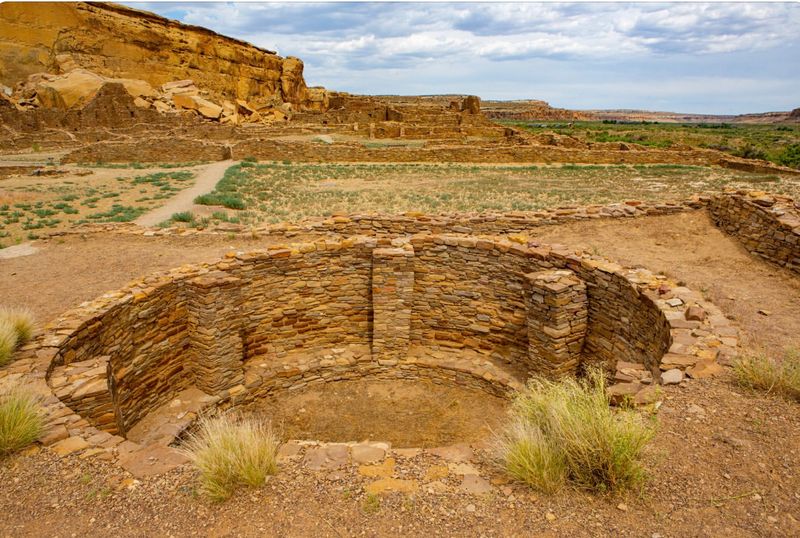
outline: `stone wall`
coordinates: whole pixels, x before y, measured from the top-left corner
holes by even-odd
[[[466,136],[486,134],[484,127],[464,127],[462,135],[464,139],[461,143],[438,144],[428,141],[420,145],[341,143],[328,144],[320,142],[278,140],[274,138],[260,139],[254,136],[219,144],[219,153],[228,145],[233,159],[253,157],[263,161],[322,162],[395,162],[547,163],[627,164],[659,164],[664,163],[706,166],[714,165],[730,168],[748,167],[748,170],[764,173],[800,174],[800,171],[767,163],[739,159],[714,150],[700,149],[670,150],[631,145],[624,150],[617,147],[587,148],[575,148],[540,144],[518,145],[500,140],[480,143],[466,142]],[[168,154],[162,153],[158,137],[127,141],[110,141],[87,145],[71,152],[63,158],[62,162],[128,162],[135,160],[142,162],[178,162],[192,159],[177,146]],[[399,130],[402,126],[382,125],[386,136],[401,137]],[[427,136],[437,136],[436,130],[429,131]],[[402,137],[408,137],[410,131],[404,131]],[[449,137],[448,132],[437,133]]]
[[[228,405],[246,404],[318,383],[364,376],[423,378],[478,387],[496,394],[521,386],[529,374],[560,375],[575,371],[582,363],[600,361],[612,368],[615,358],[638,363],[657,373],[661,356],[672,346],[671,325],[662,300],[650,298],[660,281],[654,275],[630,271],[587,255],[496,239],[426,234],[395,240],[360,237],[278,247],[265,251],[233,254],[212,265],[190,266],[149,277],[85,305],[59,319],[42,341],[42,350],[53,357],[48,378],[56,393],[95,426],[122,434],[187,388],[195,387]],[[531,279],[542,285],[542,271],[555,270],[569,281],[567,294],[550,288],[551,297],[539,302],[532,294]],[[104,388],[103,377],[95,362],[108,361]]]
[[[738,239],[748,251],[766,260],[800,274],[800,203],[784,196],[771,195],[761,192],[749,191],[738,191],[734,193],[725,193],[713,196],[708,203],[708,211],[717,226]]]

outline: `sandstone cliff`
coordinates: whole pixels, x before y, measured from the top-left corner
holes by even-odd
[[[308,88],[303,78],[303,62],[295,57],[283,58],[272,52],[239,40],[219,35],[205,28],[186,25],[149,13],[113,4],[85,3],[12,3],[0,3],[0,83],[13,87],[35,73],[46,72],[60,74],[79,67],[110,78],[143,80],[155,87],[174,80],[191,79],[214,99],[237,99],[269,105],[291,103],[296,109],[321,110],[325,109],[327,97],[324,91]]]

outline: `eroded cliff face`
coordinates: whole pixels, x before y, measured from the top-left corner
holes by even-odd
[[[79,67],[108,77],[143,80],[156,87],[170,81],[191,79],[213,97],[279,104],[290,103],[299,109],[320,110],[324,105],[324,92],[308,89],[303,78],[303,62],[293,57],[284,58],[245,42],[223,36],[203,28],[185,25],[148,13],[113,4],[79,3],[11,3],[0,4],[0,82],[11,88],[31,75],[38,72],[63,73]]]

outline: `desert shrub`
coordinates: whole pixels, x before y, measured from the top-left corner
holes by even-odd
[[[774,394],[800,401],[800,350],[790,348],[779,361],[760,353],[743,354],[735,360],[733,370],[736,381],[741,387],[755,391],[761,391],[770,394]]]
[[[21,449],[35,441],[41,434],[43,427],[43,421],[38,409],[38,401],[35,396],[16,388],[0,395],[0,457],[5,456]]]
[[[268,475],[274,474],[277,470],[277,452],[279,445],[279,439],[268,422],[254,418],[241,418],[231,414],[227,414],[214,418],[200,418],[199,430],[189,438],[184,447],[184,451],[199,471],[202,491],[215,501],[221,501],[229,497],[238,486],[257,487],[263,485]]]
[[[245,202],[238,196],[230,194],[225,194],[212,193],[199,196],[195,198],[194,203],[201,205],[220,205],[230,209],[243,210],[246,206]]]
[[[600,492],[624,490],[641,483],[645,477],[645,471],[640,461],[642,451],[655,434],[655,429],[633,410],[612,409],[605,388],[605,381],[602,372],[593,371],[583,380],[570,378],[559,381],[533,378],[513,402],[509,425],[496,437],[500,463],[511,476],[545,493],[552,493],[568,483],[580,489]]]
[[[800,169],[800,144],[791,144],[784,149],[778,156],[776,160],[777,163],[784,166]]]
[[[16,333],[17,337],[17,344],[21,345],[27,342],[32,336],[35,325],[34,316],[30,309],[26,308],[16,308],[2,307],[0,310],[0,322],[5,321],[11,325]]]
[[[172,221],[177,222],[192,223],[195,219],[194,213],[187,211],[182,212],[174,213],[171,218]]]
[[[253,156],[247,156],[242,159],[243,162],[254,163],[258,162],[257,161],[257,158]]]
[[[747,144],[733,152],[734,155],[743,158],[750,159],[767,160],[767,155],[762,149],[758,148],[751,144]]]

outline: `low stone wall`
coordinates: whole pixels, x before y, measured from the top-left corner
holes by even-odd
[[[236,141],[202,142],[196,138],[152,136],[130,141],[105,141],[87,145],[72,151],[63,158],[62,162],[79,163],[102,161],[107,162],[178,162],[196,160],[214,160],[213,155],[221,156],[216,159],[254,157],[263,161],[322,162],[389,162],[514,163],[675,164],[723,167],[761,173],[800,174],[798,170],[771,164],[766,161],[754,161],[735,157],[718,151],[705,149],[656,149],[643,146],[629,145],[613,147],[609,144],[588,148],[538,144],[509,144],[499,140],[480,143],[456,143],[436,145],[429,140],[422,146],[364,144],[356,142],[327,144],[321,142],[289,141],[272,138],[261,139],[252,137]],[[464,129],[463,137],[481,133]],[[435,132],[428,130],[426,137],[436,136]],[[382,133],[389,137],[399,133]],[[169,146],[169,151],[165,151],[163,144]],[[198,155],[202,147],[202,156]]]
[[[612,368],[618,358],[642,365],[657,379],[664,355],[690,369],[701,358],[700,351],[729,357],[735,351],[736,341],[722,342],[712,329],[726,322],[720,314],[710,315],[698,337],[682,334],[676,348],[676,331],[687,326],[679,319],[690,302],[700,301],[686,291],[681,299],[673,296],[664,278],[645,271],[631,271],[596,257],[540,245],[465,236],[427,234],[394,240],[359,237],[285,246],[257,252],[233,254],[216,263],[185,267],[148,277],[63,315],[38,342],[37,355],[50,361],[48,380],[53,390],[93,426],[123,435],[145,417],[194,386],[224,405],[243,405],[318,383],[364,376],[418,378],[463,384],[500,394],[521,386],[530,374],[561,375],[575,371],[581,364],[600,361]],[[107,360],[106,387],[98,365]],[[548,275],[559,276],[553,288]]]
[[[707,206],[709,213],[717,226],[738,239],[748,251],[771,262],[800,274],[800,202],[796,202],[790,198],[753,191],[738,191],[712,196]]]

